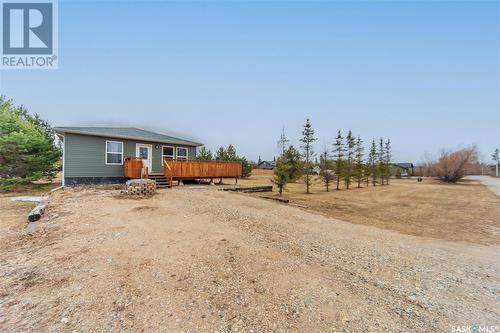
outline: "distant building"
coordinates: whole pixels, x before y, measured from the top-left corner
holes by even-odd
[[[414,167],[413,163],[409,162],[405,162],[407,163],[392,163],[391,166],[391,174],[394,175],[399,175],[403,177],[405,177],[413,175],[414,171]]]
[[[259,162],[255,168],[255,169],[270,170],[271,170],[275,169],[276,165],[276,161],[261,161],[260,164]]]

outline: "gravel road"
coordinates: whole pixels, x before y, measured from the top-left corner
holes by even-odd
[[[451,331],[453,325],[500,325],[500,313],[498,303],[500,283],[499,247],[414,237],[372,227],[347,223],[262,199],[210,189],[178,188],[164,191],[147,200],[132,200],[119,197],[118,192],[89,190],[56,192],[50,202],[48,212],[41,223],[42,231],[34,237],[12,235],[0,249],[0,276],[4,286],[0,288],[0,331],[67,331],[230,332],[361,332]]]
[[[499,196],[500,196],[500,178],[498,178],[487,176],[467,176],[468,180],[469,179],[475,180],[480,182],[486,186],[494,193]]]

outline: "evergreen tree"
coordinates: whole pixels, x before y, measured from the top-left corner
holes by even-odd
[[[302,153],[304,161],[304,168],[305,174],[304,181],[306,185],[306,193],[310,193],[309,187],[312,183],[312,179],[310,174],[312,169],[312,165],[311,161],[314,156],[313,144],[316,139],[314,136],[314,129],[313,129],[309,119],[307,119],[302,132],[303,137],[300,139],[301,143]]]
[[[376,144],[374,139],[373,138],[372,143],[370,148],[369,155],[368,164],[370,168],[370,173],[372,177],[372,185],[376,187],[377,169],[377,149]]]
[[[363,164],[363,170],[364,176],[366,183],[367,188],[369,185],[371,171],[371,167],[369,163],[370,162]]]
[[[288,165],[289,181],[294,182],[302,176],[304,168],[301,154],[293,145],[289,145],[284,154],[285,159]]]
[[[345,149],[343,141],[343,138],[340,130],[338,130],[338,134],[336,138],[336,140],[334,144],[333,154],[334,162],[334,169],[336,180],[336,189],[339,190],[340,188],[340,180],[344,173],[344,161]]]
[[[281,196],[284,188],[289,180],[289,175],[288,164],[285,157],[283,156],[279,158],[278,158],[274,172],[273,182],[278,188],[279,195]]]
[[[245,157],[240,157],[239,160],[241,161],[242,165],[242,178],[246,178],[250,176],[251,175],[252,167],[251,165]]]
[[[259,154],[257,165],[258,164],[260,164],[262,162],[261,157]]]
[[[222,161],[227,161],[227,154],[225,149],[221,145],[216,152],[215,160]]]
[[[282,132],[278,141],[278,145],[280,150],[281,155],[283,155],[288,147],[289,139],[286,137],[284,128],[283,126]]]
[[[329,186],[332,181],[333,181],[334,177],[334,176],[331,169],[332,169],[331,161],[329,157],[329,154],[327,149],[326,148],[320,156],[319,163],[318,163],[320,170],[319,175],[326,188],[326,191],[329,192]]]
[[[349,130],[348,134],[346,137],[346,141],[345,145],[346,149],[346,157],[344,173],[344,182],[346,186],[346,189],[349,189],[351,181],[351,178],[353,174],[353,167],[355,155],[355,148],[356,142],[351,130]]]
[[[390,139],[387,139],[386,143],[385,141],[385,155],[384,160],[385,158],[385,163],[386,181],[387,185],[389,184],[389,180],[391,171],[391,167],[390,166],[392,158],[391,144]]]
[[[364,159],[364,151],[363,142],[359,136],[358,136],[356,141],[355,152],[355,160],[354,164],[355,176],[357,180],[358,184],[358,189],[359,187],[360,189],[363,176],[365,169],[363,161]]]
[[[196,159],[199,160],[203,160],[208,161],[213,160],[213,156],[211,151],[205,148],[205,146],[203,146],[197,154]]]
[[[384,142],[382,136],[379,140],[379,142],[377,154],[377,162],[378,172],[381,178],[381,184],[384,185],[384,180],[386,172],[385,163],[385,155]]]
[[[58,165],[61,155],[61,149],[55,143],[54,133],[49,123],[42,119],[37,115],[31,115],[25,108],[13,105],[12,101],[6,99],[0,95],[0,187],[8,188],[18,184],[24,184],[45,177],[50,179],[54,177],[58,169]]]
[[[236,151],[235,147],[231,144],[229,144],[225,151],[226,155],[226,161],[235,161],[239,160],[239,158],[236,152]]]
[[[252,169],[251,165],[245,157],[239,157],[234,146],[230,143],[227,148],[221,147],[216,152],[215,160],[220,161],[240,161],[242,165],[242,177],[249,177]],[[206,152],[205,150],[204,154],[208,157],[213,158],[210,151]],[[200,152],[200,156],[203,150],[204,146]],[[221,178],[219,183],[223,183]]]

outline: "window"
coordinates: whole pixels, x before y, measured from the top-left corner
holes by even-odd
[[[173,160],[174,158],[174,147],[172,146],[162,146],[162,165],[163,163],[164,158],[169,159]]]
[[[149,149],[148,147],[144,147],[140,146],[139,149],[139,157],[140,157],[145,160],[147,160],[149,159],[148,152],[149,154]]]
[[[188,158],[188,149],[184,147],[177,147],[176,150],[176,155],[178,160],[187,160]]]
[[[105,161],[107,165],[122,165],[123,163],[123,142],[111,141],[106,141],[106,161]]]

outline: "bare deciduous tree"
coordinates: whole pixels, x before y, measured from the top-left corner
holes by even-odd
[[[278,141],[278,146],[282,155],[284,155],[286,150],[288,149],[289,142],[290,140],[286,137],[284,128],[283,126],[282,132]]]
[[[470,146],[472,147],[465,148],[452,152],[447,151],[443,151],[438,159],[432,167],[433,170],[438,178],[445,182],[449,182],[454,183],[464,177],[467,165],[476,161],[477,161],[477,151],[476,146]]]

